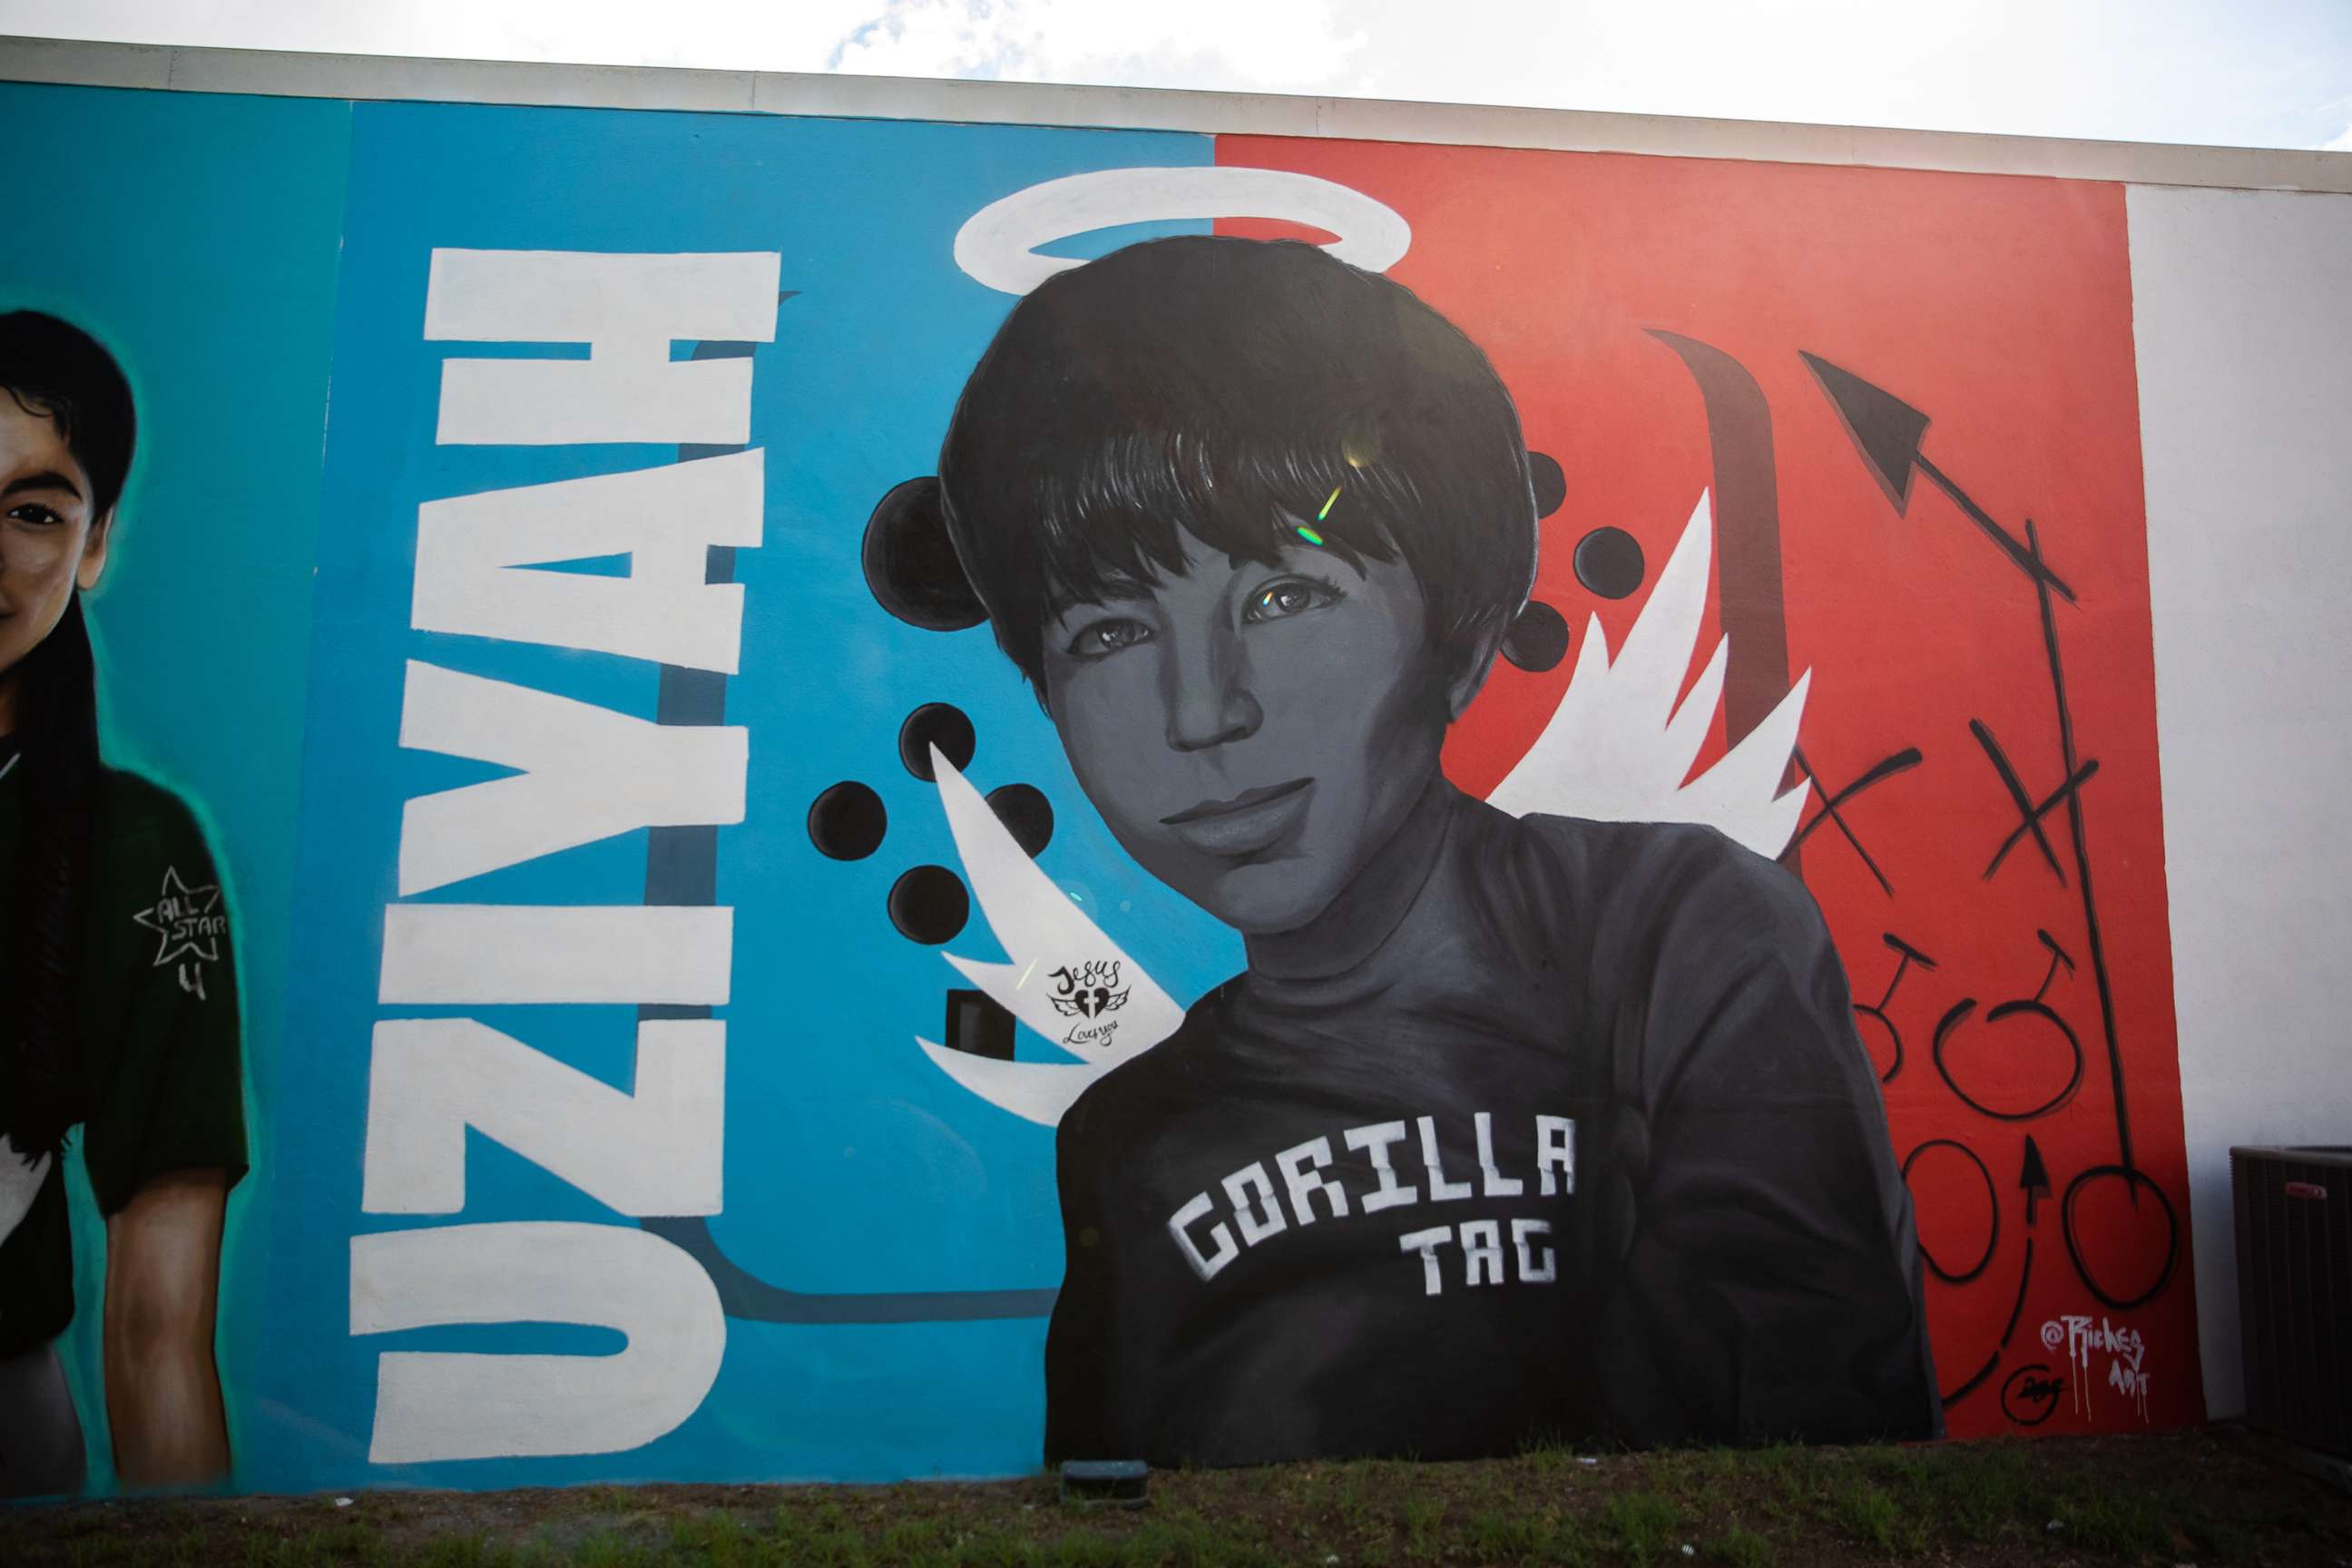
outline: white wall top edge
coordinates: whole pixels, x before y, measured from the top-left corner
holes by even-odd
[[[2352,153],[2177,145],[1336,98],[837,75],[431,59],[137,45],[0,36],[0,80],[298,97],[693,110],[1367,140],[1880,167],[2099,180],[2147,184],[2352,194]]]

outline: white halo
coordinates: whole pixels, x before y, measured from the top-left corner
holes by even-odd
[[[1034,184],[993,202],[965,222],[954,240],[953,256],[961,270],[992,289],[1024,295],[1055,274],[1084,264],[1081,258],[1041,256],[1036,247],[1076,235],[1145,222],[1248,216],[1289,221],[1329,231],[1339,237],[1323,247],[1339,259],[1372,271],[1383,271],[1404,255],[1412,236],[1404,219],[1391,208],[1356,190],[1317,177],[1287,171],[1227,166],[1126,168],[1077,174]]]

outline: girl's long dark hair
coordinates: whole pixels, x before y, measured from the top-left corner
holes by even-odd
[[[0,1130],[27,1160],[61,1151],[67,1132],[85,1117],[84,1083],[76,1033],[77,977],[100,764],[94,660],[79,593],[70,597],[57,627],[18,665],[16,749],[24,821],[6,890],[16,906],[13,983],[0,1001]],[[109,351],[77,327],[36,311],[0,313],[0,388],[26,411],[52,420],[90,483],[90,527],[107,525],[127,476],[135,440],[135,412],[127,381]]]
[[[57,627],[21,666],[18,706],[25,822],[13,876],[20,916],[16,965],[18,1005],[8,1011],[15,1038],[8,1055],[6,1121],[12,1142],[27,1158],[61,1150],[66,1132],[85,1115],[74,1016],[86,878],[91,837],[91,805],[100,766],[93,658],[78,593],[70,600]]]

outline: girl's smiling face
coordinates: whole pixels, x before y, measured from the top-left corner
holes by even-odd
[[[1301,541],[1280,548],[1269,562],[1229,556],[1186,534],[1184,567],[1123,595],[1068,606],[1045,625],[1044,694],[1080,784],[1125,848],[1150,873],[1246,935],[1295,931],[1322,912],[1394,833],[1434,774],[1451,707],[1428,637],[1423,592],[1402,562],[1349,562]]]
[[[110,516],[93,516],[91,481],[50,416],[27,408],[0,389],[0,733],[14,728],[16,687],[22,661],[55,629],[74,591],[94,587],[105,564]]]

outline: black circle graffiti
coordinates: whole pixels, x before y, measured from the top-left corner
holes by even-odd
[[[962,569],[947,530],[938,479],[927,475],[893,487],[874,508],[862,542],[861,563],[866,582],[877,603],[896,618],[923,629],[944,632],[978,626],[988,615]]]
[[[855,780],[837,783],[818,795],[810,808],[806,825],[812,843],[821,853],[834,859],[853,860],[869,857],[882,844],[887,829],[887,811],[879,795],[868,785]]]
[[[2177,1213],[2160,1184],[2137,1169],[2113,1164],[2090,1167],[2078,1174],[2067,1185],[2062,1202],[2062,1232],[2074,1269],[2087,1289],[2104,1306],[2115,1312],[2133,1310],[2153,1300],[2168,1284],[2178,1262],[2179,1236]],[[2137,1190],[2144,1189],[2155,1196],[2166,1222],[2167,1237],[2163,1267],[2153,1283],[2142,1292],[2126,1297],[2112,1292],[2094,1276],[2078,1244],[2075,1205],[2081,1192],[2095,1180],[2122,1179],[2136,1205]]]
[[[1905,1049],[1900,1030],[1879,1006],[1868,1004],[1853,1004],[1853,1011],[1859,1016],[1873,1019],[1883,1027],[1892,1046],[1892,1060],[1886,1069],[1879,1075],[1882,1085],[1891,1082],[1901,1070],[1905,1063]]]
[[[953,872],[937,865],[919,865],[902,874],[890,889],[887,901],[888,917],[902,935],[919,943],[936,945],[949,942],[961,931],[969,916],[969,898],[963,883]]]
[[[1882,943],[1898,955],[1898,963],[1876,1003],[1851,1005],[1857,1017],[1873,1019],[1885,1030],[1892,1047],[1892,1060],[1880,1077],[1881,1084],[1890,1083],[1904,1068],[1906,1054],[1900,1028],[1886,1011],[1914,964],[1931,972],[1938,967],[1937,961],[1892,931],[1882,932]]]
[[[1977,1006],[1976,998],[1963,998],[1944,1015],[1934,1030],[1932,1056],[1940,1078],[1964,1104],[1990,1119],[2012,1122],[2029,1121],[2048,1114],[2067,1103],[2079,1089],[2084,1071],[2084,1056],[2076,1034],[2055,1011],[2037,998],[2019,998],[1998,1004],[1985,1013],[1987,1026],[2018,1016],[2039,1018],[2055,1028],[2072,1052],[2072,1068],[2067,1083],[2046,1101],[2021,1110],[2000,1110],[1980,1101],[1959,1086],[1947,1063],[1947,1047],[1951,1035]]]
[[[1981,1257],[1969,1269],[1957,1273],[1944,1268],[1921,1239],[1916,1245],[1921,1257],[1930,1271],[1948,1284],[1966,1284],[1980,1277],[1990,1266],[1997,1248],[2000,1222],[1998,1189],[1984,1161],[1971,1149],[1953,1139],[1930,1139],[1917,1145],[1903,1162],[1900,1173],[1907,1186],[1911,1169],[1918,1157],[1931,1148],[1947,1147],[1959,1151],[1975,1166],[1985,1184],[1993,1221]]]
[[[1573,551],[1572,565],[1579,581],[1592,593],[1609,599],[1623,599],[1640,588],[1645,574],[1645,558],[1639,543],[1626,530],[1604,525],[1585,533]]]
[[[1553,605],[1531,598],[1510,625],[1502,646],[1501,654],[1513,667],[1538,674],[1557,667],[1565,656],[1571,639],[1566,620]]]
[[[976,734],[971,720],[959,708],[945,702],[928,702],[912,710],[902,724],[898,741],[901,763],[913,777],[925,782],[935,781],[929,752],[934,746],[958,772],[969,767],[976,750]]]
[[[1549,518],[1565,502],[1568,483],[1560,464],[1547,453],[1530,450],[1528,456],[1531,496],[1538,519]]]
[[[2016,1368],[2004,1382],[2000,1394],[2002,1414],[2020,1427],[2042,1425],[2054,1412],[2057,1397],[2065,1386],[2065,1379],[2051,1376],[2047,1363],[2031,1363]]]
[[[1015,783],[1000,786],[987,794],[985,801],[998,819],[1026,854],[1034,858],[1047,847],[1053,837],[1055,820],[1050,803],[1042,791],[1028,784]]]

